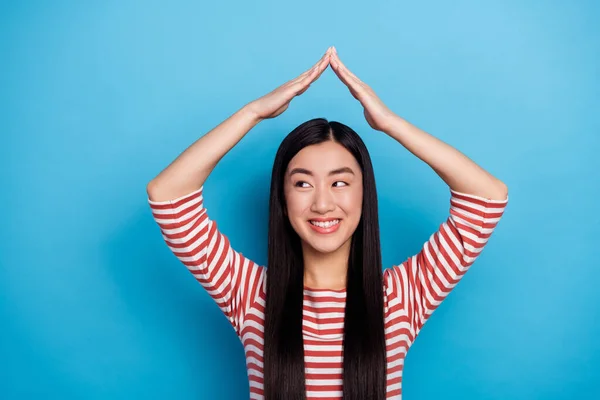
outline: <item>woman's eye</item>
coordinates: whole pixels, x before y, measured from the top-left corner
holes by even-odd
[[[347,183],[342,181],[337,181],[333,183],[335,184],[333,185],[338,184],[342,184],[342,186],[347,186]],[[338,187],[340,187],[340,185],[335,186]]]
[[[304,188],[309,186],[310,185],[306,182],[303,181],[299,181],[295,183],[296,188],[297,187],[300,187]],[[307,185],[308,186],[303,186],[303,185]]]

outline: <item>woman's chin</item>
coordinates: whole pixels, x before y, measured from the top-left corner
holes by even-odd
[[[338,250],[341,246],[342,245],[323,246],[325,245],[311,245],[312,248],[315,252],[323,254],[328,254],[333,253]]]
[[[343,246],[345,242],[339,238],[332,237],[330,238],[311,238],[306,242],[315,252],[323,254],[329,254],[337,251]]]

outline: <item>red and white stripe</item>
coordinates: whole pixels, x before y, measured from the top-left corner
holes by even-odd
[[[484,247],[502,215],[508,200],[492,200],[451,190],[450,216],[424,245],[421,251],[401,264],[384,271],[385,330],[387,355],[387,399],[401,399],[402,387],[402,372],[407,351],[425,322],[469,268]],[[263,399],[263,350],[266,270],[234,250],[226,237],[218,231],[216,223],[210,219],[203,205],[203,187],[192,193],[170,201],[159,202],[148,199],[154,217],[168,246],[213,298],[232,324],[243,344],[250,386],[250,399]],[[342,348],[345,290],[304,289],[303,329],[307,398],[323,400],[342,399]]]

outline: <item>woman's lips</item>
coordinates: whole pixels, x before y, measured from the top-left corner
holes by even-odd
[[[336,224],[326,228],[325,227],[321,227],[314,225],[309,221],[307,221],[307,222],[312,230],[320,234],[328,234],[336,232],[338,230],[342,220],[338,220],[340,221]]]

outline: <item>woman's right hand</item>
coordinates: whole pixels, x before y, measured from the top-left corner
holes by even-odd
[[[273,118],[281,114],[288,108],[289,104],[294,97],[304,93],[313,82],[318,79],[329,64],[330,56],[332,48],[330,47],[323,56],[313,67],[296,78],[284,84],[262,97],[247,104],[246,108],[259,119],[266,119]]]

